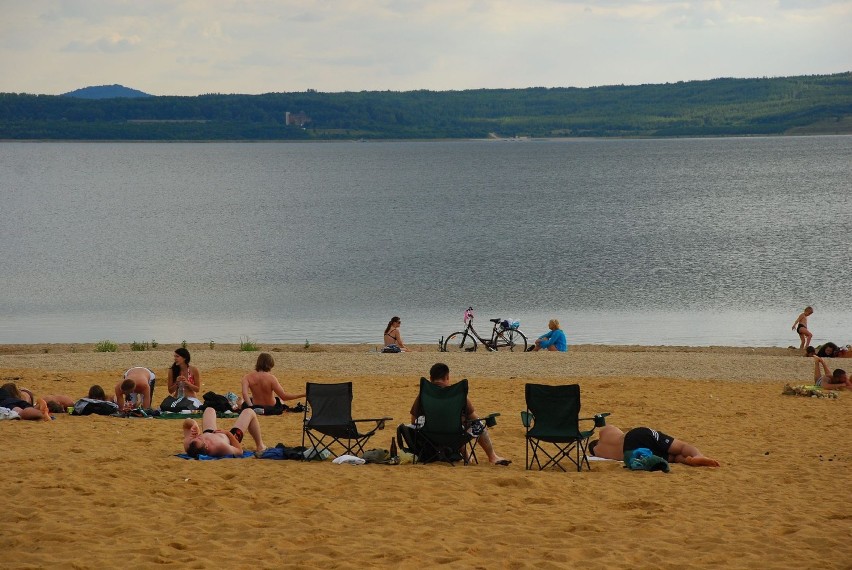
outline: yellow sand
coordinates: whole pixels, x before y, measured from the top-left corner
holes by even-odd
[[[446,465],[356,466],[248,459],[199,462],[172,457],[181,450],[180,421],[59,416],[52,422],[1,421],[4,504],[0,518],[2,567],[149,567],[167,563],[179,568],[302,567],[355,568],[369,567],[624,568],[852,568],[852,429],[852,393],[841,393],[837,400],[781,396],[784,383],[811,383],[812,362],[787,349],[619,347],[574,346],[568,354],[441,354],[427,345],[410,354],[376,354],[373,346],[313,346],[265,346],[276,358],[275,372],[288,391],[302,390],[305,382],[353,381],[355,416],[388,415],[405,422],[420,378],[436,360],[449,363],[453,379],[470,378],[472,400],[480,413],[502,413],[492,434],[498,452],[514,460],[510,467]],[[690,442],[723,464],[718,470],[674,465],[670,474],[626,471],[617,462],[592,462],[592,472],[524,471],[524,431],[519,420],[525,382],[580,383],[584,415],[610,411],[609,423],[624,428],[648,425]],[[147,352],[93,353],[91,345],[0,346],[0,378],[43,395],[61,393],[81,398],[95,382],[110,390],[127,367],[141,365],[153,368],[159,377],[154,400],[165,397],[165,376],[174,346]],[[241,353],[232,346],[190,346],[192,361],[201,371],[204,390],[239,392],[239,378],[254,365],[256,353]],[[260,418],[266,444],[301,445],[301,414]],[[378,434],[368,447],[389,447],[393,428]]]

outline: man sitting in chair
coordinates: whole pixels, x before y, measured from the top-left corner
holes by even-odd
[[[670,463],[680,463],[692,466],[720,467],[719,461],[706,457],[693,445],[658,431],[645,427],[640,427],[629,430],[626,434],[615,426],[606,425],[599,430],[599,439],[591,442],[588,447],[589,454],[601,458],[623,460],[625,453],[640,448],[650,449],[653,454],[665,459]]]
[[[510,465],[511,461],[496,454],[487,428],[483,428],[482,432],[477,436],[479,445],[486,453],[491,464],[505,466]],[[440,387],[446,387],[450,385],[450,374],[449,367],[443,363],[436,363],[430,369],[430,381],[434,384]],[[462,419],[463,421],[480,419],[476,413],[472,403],[468,397]],[[411,411],[412,423],[416,424],[419,417],[423,415],[419,394],[412,406]]]

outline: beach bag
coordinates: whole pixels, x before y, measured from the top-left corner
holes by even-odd
[[[223,395],[217,394],[211,391],[209,391],[203,395],[203,399],[204,403],[202,409],[210,407],[219,412],[223,413],[231,410],[231,405],[227,397]]]
[[[401,348],[397,345],[396,344],[392,344],[384,347],[381,351],[383,353],[399,353],[401,352]]]
[[[382,464],[387,463],[390,459],[390,452],[385,449],[371,449],[364,452],[361,457],[363,459],[368,463],[377,463]]]
[[[172,396],[168,396],[162,401],[160,408],[163,411],[176,412],[187,411],[193,411],[198,409],[197,405],[189,399],[184,397],[179,399]]]
[[[72,415],[111,415],[119,411],[118,405],[113,402],[106,401],[87,398],[83,398],[74,403],[74,410]]]

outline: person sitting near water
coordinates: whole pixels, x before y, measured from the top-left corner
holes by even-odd
[[[814,312],[812,306],[807,306],[801,314],[797,318],[792,327],[792,329],[800,336],[800,350],[802,350],[809,346],[812,339],[813,334],[809,331],[807,323],[807,318]]]
[[[155,374],[150,369],[143,367],[134,367],[129,369],[124,373],[122,381],[116,384],[115,389],[115,402],[121,411],[136,408],[150,409],[155,385]]]
[[[202,421],[202,431],[195,420],[187,419],[183,422],[184,449],[189,456],[195,458],[202,454],[215,457],[236,456],[243,456],[242,440],[247,430],[254,440],[257,454],[262,453],[266,448],[262,440],[260,426],[255,412],[251,409],[244,409],[240,414],[233,428],[228,431],[217,429],[217,417],[215,408],[209,407],[204,410]]]
[[[279,415],[284,411],[285,407],[282,401],[304,398],[306,394],[290,394],[285,391],[276,377],[270,373],[275,364],[273,357],[267,353],[261,353],[258,357],[256,362],[255,371],[244,376],[241,382],[242,388],[243,408],[263,407],[265,415]]]
[[[693,445],[658,431],[645,427],[634,428],[625,433],[615,426],[607,425],[599,429],[599,438],[591,442],[587,448],[590,455],[602,458],[618,460],[624,460],[625,454],[639,448],[647,448],[655,455],[664,459],[671,463],[680,463],[693,466],[720,467],[719,461],[706,457]]]
[[[384,334],[384,347],[382,352],[406,352],[410,350],[405,345],[402,339],[400,330],[401,320],[399,316],[393,316],[386,328]]]
[[[568,348],[566,335],[560,327],[558,319],[551,319],[548,323],[549,332],[542,335],[536,339],[534,345],[528,350],[533,351],[543,350],[566,352]]]
[[[43,400],[36,399],[36,405],[26,399],[26,397],[18,387],[13,383],[6,383],[0,389],[0,407],[16,412],[21,419],[34,421],[41,420],[48,421],[51,419],[49,410]],[[32,393],[28,391],[31,398],[33,398]]]
[[[496,465],[507,466],[511,464],[511,460],[506,459],[496,454],[490,437],[488,428],[484,427],[482,431],[478,436],[478,443],[482,449],[486,452],[490,463]],[[448,366],[443,363],[436,363],[429,369],[430,381],[437,386],[442,387],[448,387],[450,384],[450,371]],[[423,414],[422,408],[419,393],[411,408],[410,412],[412,420],[412,424],[417,424],[418,420]],[[480,419],[477,414],[470,399],[468,397],[462,417],[462,421],[473,420]]]
[[[848,346],[840,347],[832,342],[827,342],[815,348],[816,355],[825,358],[852,358],[852,349]],[[809,350],[807,355],[810,355],[810,350]],[[807,349],[811,349],[814,347],[809,347]]]
[[[181,347],[174,350],[174,362],[169,370],[167,389],[170,395],[179,398],[183,396],[196,399],[201,406],[198,396],[201,385],[200,373],[196,366],[190,366],[191,355],[187,349]]]

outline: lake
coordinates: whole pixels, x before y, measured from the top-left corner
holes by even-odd
[[[766,346],[799,345],[791,325],[806,304],[816,308],[810,322],[815,342],[852,343],[852,136],[623,140],[549,140],[333,143],[0,143],[0,261],[0,343],[121,341],[238,342],[241,336],[268,343],[381,342],[384,327],[392,315],[401,315],[405,342],[430,343],[460,327],[463,309],[473,305],[482,330],[490,317],[513,317],[531,338],[545,332],[548,318],[559,318],[571,343]]]

